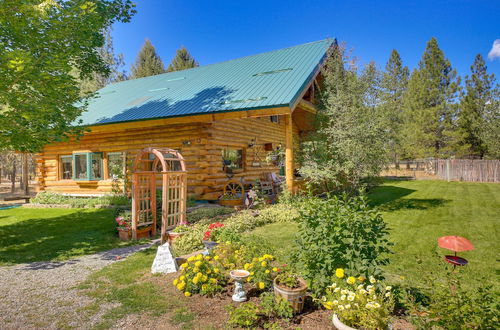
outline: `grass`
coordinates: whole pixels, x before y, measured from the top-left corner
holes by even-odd
[[[440,270],[444,264],[440,257],[451,252],[437,247],[437,238],[441,236],[458,235],[470,239],[475,246],[475,250],[458,254],[469,260],[469,264],[463,271],[468,285],[477,286],[480,277],[485,276],[487,281],[496,286],[498,273],[497,260],[499,248],[498,237],[500,206],[500,184],[433,181],[389,181],[373,190],[369,195],[370,203],[380,209],[391,230],[391,239],[395,244],[393,248],[394,253],[390,256],[391,262],[386,268],[388,280],[395,283],[403,281],[411,285],[421,284],[422,270]],[[258,235],[275,247],[278,255],[287,255],[293,246],[297,225],[291,224],[284,226],[280,224],[272,224],[254,230],[252,234]]]
[[[0,211],[0,265],[32,262],[39,261],[59,261],[94,253],[133,243],[122,242],[117,238],[114,219],[114,211],[107,209],[38,209],[17,208]]]

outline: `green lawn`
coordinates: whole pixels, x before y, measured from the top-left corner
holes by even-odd
[[[0,264],[13,264],[38,261],[63,260],[82,255],[90,254],[124,245],[129,243],[119,241],[116,234],[113,209],[40,209],[14,208],[16,209],[0,210]]]
[[[467,282],[474,286],[479,276],[484,276],[494,285],[498,279],[498,255],[499,251],[498,234],[500,222],[500,184],[430,181],[390,181],[377,188],[369,195],[372,205],[379,207],[391,229],[391,239],[395,244],[393,248],[394,254],[390,255],[391,263],[386,268],[388,280],[395,283],[405,281],[410,284],[419,283],[422,275],[422,270],[439,270],[444,264],[436,254],[443,255],[449,251],[437,248],[437,237],[451,235],[463,236],[471,240],[475,247],[474,251],[464,252],[460,254],[469,260],[469,267],[461,271],[466,272]],[[278,250],[277,254],[285,256],[293,245],[297,224],[272,224],[256,229],[253,233],[265,239]]]

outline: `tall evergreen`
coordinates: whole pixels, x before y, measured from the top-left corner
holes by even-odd
[[[200,66],[190,54],[186,48],[182,46],[183,47],[180,48],[176,51],[176,55],[172,60],[170,64],[168,65],[167,72],[179,71],[196,67]]]
[[[495,146],[494,140],[500,140],[500,133],[498,124],[499,116],[499,89],[497,85],[496,87],[494,74],[487,74],[487,67],[483,58],[480,54],[477,54],[471,68],[471,75],[465,77],[465,91],[462,96],[460,104],[461,110],[459,123],[465,134],[464,143],[470,146],[469,152],[471,156],[483,158],[490,148],[492,154],[498,154],[498,141]],[[492,135],[496,130],[496,136]],[[497,122],[495,127],[495,117]],[[496,116],[494,114],[496,108]]]
[[[91,78],[84,79],[81,84],[81,91],[82,95],[94,92],[102,88],[111,83],[126,80],[127,76],[123,70],[123,66],[125,65],[123,54],[115,54],[114,50],[113,41],[110,28],[105,30],[104,35],[105,40],[103,46],[97,49],[98,54],[109,67],[109,72],[105,73],[93,73]]]
[[[383,72],[380,84],[381,92],[381,103],[380,110],[382,114],[383,121],[388,133],[390,151],[391,157],[396,163],[404,154],[401,144],[401,132],[403,121],[403,99],[408,83],[409,75],[409,71],[408,67],[404,66],[401,57],[395,48],[392,52]]]
[[[417,69],[412,72],[405,95],[404,102],[403,145],[408,156],[413,158],[430,157],[448,157],[459,154],[464,146],[460,144],[463,135],[458,127],[457,122],[459,108],[457,102],[460,82],[455,71],[439,46],[436,39],[432,38],[428,43]]]
[[[131,79],[133,79],[150,76],[156,75],[160,74],[165,73],[165,67],[163,62],[149,39],[146,39],[141,49],[138,54],[135,62],[132,66],[131,71]]]

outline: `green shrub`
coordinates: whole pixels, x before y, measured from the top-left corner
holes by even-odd
[[[234,327],[247,327],[251,328],[257,326],[259,319],[259,307],[255,303],[251,302],[247,302],[236,307],[232,305],[228,305],[226,308],[230,315],[229,319],[228,324]]]
[[[324,199],[311,197],[304,202],[299,210],[300,220],[297,241],[298,249],[296,253],[297,266],[302,272],[314,294],[321,295],[329,284],[337,268],[345,268],[348,275],[358,276],[362,275],[366,277],[372,275],[381,278],[381,265],[388,263],[387,254],[390,246],[386,225],[379,213],[368,206],[365,197],[357,197],[349,198],[345,195],[341,197],[334,196]]]
[[[235,212],[234,209],[223,207],[202,207],[197,209],[196,209],[191,212],[187,214],[188,223],[193,224],[203,219],[212,219],[221,216],[233,213]]]
[[[282,318],[288,320],[293,317],[293,309],[290,303],[281,297],[277,297],[274,293],[267,292],[261,295],[261,310],[264,315],[268,317],[275,318]]]
[[[35,198],[31,199],[31,202],[37,204],[54,204],[69,205],[75,208],[91,208],[97,205],[108,206],[128,206],[131,204],[130,200],[127,196],[123,195],[106,195],[99,197],[80,197],[66,196],[61,194],[50,192],[40,192]]]

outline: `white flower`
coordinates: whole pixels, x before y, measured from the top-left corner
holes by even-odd
[[[378,308],[382,306],[378,303],[374,303],[374,308]]]
[[[345,300],[346,299],[346,295],[342,295],[340,299],[343,300]]]
[[[332,288],[336,288],[337,284],[336,283],[332,283],[329,287]]]
[[[351,295],[350,294],[347,298],[347,300],[352,301],[354,300],[355,296]]]
[[[360,290],[364,288],[364,286],[365,285],[361,284],[359,285],[358,285],[357,289]]]
[[[352,305],[349,304],[345,305],[345,307],[346,309],[350,309],[352,307],[350,306]]]
[[[374,286],[373,285],[369,285],[365,288],[368,290],[370,290],[374,288]]]
[[[335,300],[332,302],[334,305],[338,305],[338,300]]]
[[[336,293],[340,291],[340,288],[335,288],[334,291]]]
[[[390,296],[390,292],[386,292],[385,295],[385,297],[389,297]]]
[[[344,295],[346,295],[349,291],[344,289],[342,291],[341,289],[341,294]]]
[[[366,290],[362,289],[360,291],[361,294],[365,294],[368,292]]]
[[[324,295],[322,298],[323,303],[324,302],[328,301],[327,300],[327,299]]]
[[[340,305],[339,304],[338,308],[340,311],[344,310],[344,306]]]
[[[371,275],[369,279],[370,283],[374,284],[375,282],[376,284],[376,279],[372,276]]]
[[[368,303],[364,306],[368,309],[372,308],[372,306],[373,306],[371,302]]]
[[[385,289],[387,291],[389,291],[393,288],[391,286],[387,286]]]

